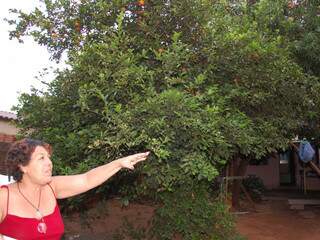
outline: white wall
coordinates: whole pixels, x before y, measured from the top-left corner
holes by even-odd
[[[15,181],[11,178],[11,180],[9,183],[8,176],[4,175],[1,175],[0,173],[0,186],[3,185],[8,185],[6,184],[11,183]]]

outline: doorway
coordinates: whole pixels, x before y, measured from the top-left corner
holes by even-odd
[[[288,150],[287,151],[281,152],[279,154],[279,171],[280,177],[279,175],[280,182],[280,186],[296,185],[295,173],[294,162],[292,154],[293,154],[292,151]]]

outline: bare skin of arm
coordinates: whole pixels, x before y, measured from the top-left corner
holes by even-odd
[[[140,162],[145,160],[149,154],[149,151],[144,153],[139,153],[115,160],[109,163],[95,168],[83,174],[74,175],[68,176],[57,176],[53,177],[51,183],[55,191],[56,197],[59,199],[61,199],[77,195],[85,192],[101,184],[107,180],[123,168],[134,169],[134,165]]]
[[[6,213],[5,213],[7,205],[7,190],[3,188],[0,188],[0,221],[1,223],[3,219]],[[0,236],[2,237],[1,233]],[[2,239],[1,237],[0,240]]]

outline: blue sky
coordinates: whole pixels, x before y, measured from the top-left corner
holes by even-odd
[[[35,6],[39,6],[39,0],[1,0],[0,17],[0,51],[1,81],[0,94],[1,98],[0,105],[0,111],[10,111],[12,106],[18,103],[17,99],[20,93],[25,92],[30,92],[31,85],[42,90],[44,87],[36,77],[41,72],[43,68],[58,67],[57,63],[49,61],[49,54],[45,47],[37,45],[32,39],[25,39],[23,45],[16,40],[9,40],[8,32],[11,27],[2,18],[14,18],[14,15],[9,15],[9,9],[14,8],[21,9],[25,11],[31,11]],[[51,69],[51,72],[45,77],[42,80],[49,82],[54,76]]]

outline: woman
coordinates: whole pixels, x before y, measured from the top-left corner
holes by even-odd
[[[123,168],[134,169],[134,165],[141,161],[145,161],[150,152],[136,154],[115,160],[109,163],[93,169],[83,174],[66,176],[52,176],[52,163],[50,159],[52,151],[50,145],[37,140],[28,139],[24,139],[14,143],[7,153],[7,161],[9,174],[16,182],[0,187],[0,234],[17,239],[52,239],[60,239],[64,231],[64,227],[62,219],[56,199],[61,199],[77,195],[85,192],[101,184]]]

